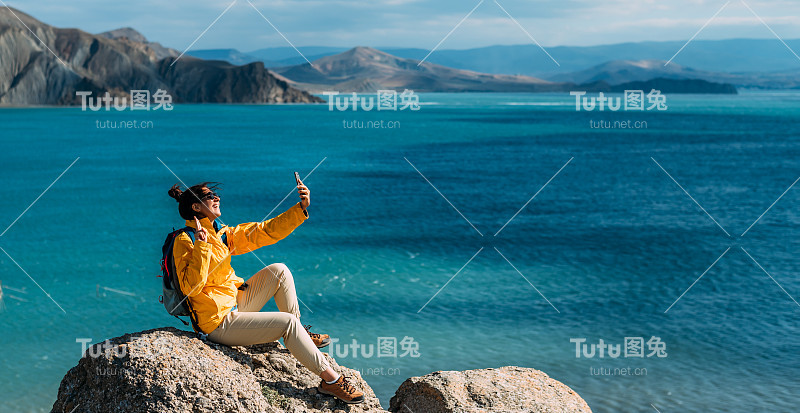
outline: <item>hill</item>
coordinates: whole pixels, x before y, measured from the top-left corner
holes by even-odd
[[[715,82],[723,82],[744,88],[783,89],[796,88],[800,86],[800,71],[793,71],[762,73],[734,73],[714,72],[697,70],[672,63],[665,66],[665,61],[656,60],[636,61],[625,61],[607,62],[582,71],[555,75],[547,79],[558,82],[590,83],[602,81],[612,85],[635,81],[644,81],[657,78],[672,79],[697,79]]]
[[[169,57],[178,57],[181,53],[174,49],[168,48],[163,46],[159,43],[155,42],[149,42],[146,37],[134,29],[129,27],[127,27],[101,33],[97,36],[123,41],[129,41],[135,44],[143,45],[150,49],[155,53],[156,59],[160,60]]]
[[[488,74],[451,68],[426,62],[419,65],[416,60],[397,57],[378,50],[366,47],[357,47],[345,52],[315,60],[312,65],[304,64],[271,69],[294,86],[312,93],[321,93],[325,91],[352,92],[367,93],[382,89],[404,90],[409,89],[419,92],[568,92],[573,90],[615,92],[622,86],[636,86],[641,90],[661,87],[663,93],[736,93],[734,86],[694,79],[659,78],[658,76],[635,79],[640,83],[620,82],[611,82],[606,78],[589,78],[579,81],[549,81],[528,76]]]
[[[420,65],[415,60],[401,58],[367,47],[356,47],[345,52],[315,60],[312,65],[306,64],[271,69],[301,89],[317,93],[327,90],[370,92],[380,89],[410,89],[421,92],[535,92],[558,91],[563,89],[561,85],[533,77],[490,74],[454,69],[426,62]]]

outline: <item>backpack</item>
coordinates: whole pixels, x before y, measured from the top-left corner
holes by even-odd
[[[196,313],[192,308],[190,300],[184,295],[181,289],[173,254],[175,241],[181,233],[186,233],[192,242],[195,243],[195,229],[189,226],[174,231],[168,234],[162,247],[162,257],[161,262],[162,276],[162,294],[159,298],[159,302],[163,304],[167,312],[178,319],[185,325],[190,325],[180,317],[189,317],[193,328],[197,333],[202,333],[197,323]],[[228,246],[227,234],[222,234],[222,241]],[[215,220],[214,224],[215,231],[219,231],[219,224]]]

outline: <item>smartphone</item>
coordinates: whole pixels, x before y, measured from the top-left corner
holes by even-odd
[[[301,182],[298,172],[294,172],[294,176],[296,180],[297,185],[300,185]]]

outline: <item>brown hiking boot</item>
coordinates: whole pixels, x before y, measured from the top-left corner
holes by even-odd
[[[318,388],[318,392],[333,396],[348,404],[356,404],[364,402],[364,394],[356,389],[353,385],[350,384],[344,376],[340,374],[339,379],[333,384],[329,384],[324,380],[322,380]]]
[[[304,327],[307,332],[317,348],[323,348],[329,345],[331,341],[328,334],[319,334],[310,332],[311,325],[305,325]]]

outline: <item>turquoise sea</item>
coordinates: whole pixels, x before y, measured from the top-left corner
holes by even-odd
[[[101,340],[160,326],[183,327],[158,304],[160,247],[166,233],[184,224],[166,190],[180,179],[189,184],[207,180],[222,181],[222,220],[229,225],[272,217],[295,202],[293,171],[305,175],[312,194],[311,219],[281,243],[233,259],[234,269],[245,278],[271,262],[285,262],[294,273],[306,323],[341,340],[329,351],[344,353],[344,344],[376,345],[380,336],[397,339],[397,357],[336,356],[341,364],[360,370],[385,405],[404,379],[440,370],[461,370],[515,365],[539,369],[576,390],[596,412],[792,412],[800,402],[800,279],[800,188],[791,186],[800,176],[800,92],[744,92],[736,96],[667,96],[667,111],[577,111],[569,94],[422,94],[420,111],[329,111],[327,105],[176,105],[173,111],[83,113],[79,108],[0,109],[0,171],[3,180],[0,274],[4,295],[0,310],[0,412],[50,411],[62,376],[80,360],[82,339]],[[576,354],[576,343],[624,345],[626,338],[642,337],[642,357]],[[97,128],[104,121],[150,122],[147,129]],[[589,121],[629,122],[638,129],[593,129]],[[346,128],[383,120],[385,128]],[[418,344],[418,358],[403,352]]]

